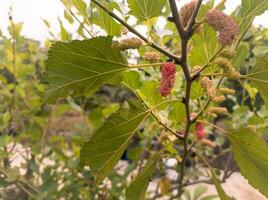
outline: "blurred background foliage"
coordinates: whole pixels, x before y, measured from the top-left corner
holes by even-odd
[[[52,38],[43,45],[36,41],[23,37],[20,32],[24,23],[14,23],[10,15],[9,36],[0,35],[0,97],[1,101],[0,110],[0,199],[120,199],[128,184],[127,179],[133,177],[132,170],[140,167],[139,159],[147,159],[151,153],[159,149],[161,140],[167,153],[161,156],[152,178],[157,182],[157,193],[150,196],[155,198],[160,195],[169,195],[172,188],[176,186],[175,179],[170,178],[169,172],[179,171],[182,147],[180,142],[171,136],[166,136],[161,128],[150,118],[146,120],[136,134],[128,149],[122,157],[122,163],[129,163],[120,165],[111,173],[105,183],[99,186],[94,186],[92,172],[86,167],[79,166],[79,153],[81,146],[106,120],[112,113],[116,112],[124,101],[135,96],[129,89],[128,78],[143,80],[134,87],[139,87],[139,95],[151,105],[162,101],[157,91],[159,75],[159,68],[148,68],[137,71],[127,72],[123,77],[124,86],[118,84],[102,86],[94,95],[81,94],[74,98],[69,96],[64,100],[58,100],[55,105],[46,104],[43,100],[46,85],[41,78],[46,69],[45,65],[48,49],[56,40],[67,41],[74,39],[84,39],[94,35],[114,35],[116,40],[132,36],[115,21],[94,5],[88,5],[81,0],[62,0],[66,8],[63,19],[58,19],[61,30],[59,34],[50,32]],[[228,88],[236,89],[235,95],[229,95],[222,104],[230,111],[228,116],[219,116],[213,120],[215,124],[225,123],[235,128],[247,125],[257,132],[259,137],[264,138],[267,132],[267,121],[268,113],[263,100],[258,92],[250,82],[234,80],[225,84]],[[124,3],[117,3],[113,1],[107,4],[109,8],[114,10],[136,26],[145,26],[149,32],[149,38],[170,49],[175,53],[179,53],[179,38],[174,36],[176,32],[173,24],[165,20],[170,11],[165,7],[160,19],[165,22],[165,26],[160,28],[156,26],[157,18],[153,18],[145,22],[141,19],[133,20],[132,13],[128,13]],[[235,65],[243,75],[256,65],[256,56],[261,57],[268,53],[268,30],[261,27],[252,27],[247,33],[238,47],[239,57],[234,58]],[[212,128],[209,131],[208,139],[218,144],[213,148],[196,145],[196,150],[204,150],[212,165],[217,168],[227,170],[224,174],[227,178],[232,171],[238,170],[231,157],[227,167],[225,161],[230,155],[229,142]],[[171,127],[179,131],[184,124],[185,115],[182,104],[177,103],[162,111],[163,116],[172,121]],[[196,155],[192,154],[187,161],[187,169],[186,174],[187,180],[197,180],[208,177],[207,173],[196,168],[201,165]],[[142,56],[147,51],[154,51],[149,47],[145,45],[138,50],[129,50],[124,52],[129,62],[148,63]],[[184,193],[184,199],[197,199],[208,200],[217,196],[201,196],[207,189],[199,186],[194,192],[188,191]],[[194,100],[191,108],[195,110],[204,99],[200,84],[196,83],[192,96]],[[176,85],[172,95],[177,98],[183,94],[183,74],[178,68]],[[66,27],[78,24],[76,35],[71,35]],[[45,25],[50,28],[49,21],[44,20]],[[165,61],[165,58],[160,56],[158,61]],[[192,46],[199,42],[197,37]],[[198,61],[190,60],[193,64]],[[190,139],[194,140],[193,134]],[[156,137],[160,134],[162,138]]]

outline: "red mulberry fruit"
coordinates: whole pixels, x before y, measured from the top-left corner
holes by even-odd
[[[200,122],[196,122],[195,126],[196,130],[196,138],[199,140],[201,140],[205,138],[205,130],[204,125]]]
[[[163,64],[161,72],[161,77],[160,88],[159,90],[161,95],[166,97],[167,96],[170,94],[172,88],[173,88],[175,81],[176,68],[174,63],[168,62],[164,64]]]

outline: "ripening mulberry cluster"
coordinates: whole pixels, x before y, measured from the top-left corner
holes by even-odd
[[[213,148],[217,145],[215,143],[207,139],[206,138],[206,134],[205,127],[203,123],[199,121],[198,120],[195,124],[195,135],[197,139],[200,143],[201,144],[205,146],[209,146],[209,147]]]
[[[231,95],[235,94],[235,91],[233,89],[225,88],[220,88],[219,90],[222,94]]]
[[[213,84],[213,81],[207,77],[203,77],[200,79],[202,88],[205,90],[207,95],[211,98],[215,98],[216,96],[217,91]]]
[[[200,122],[196,122],[195,125],[195,130],[196,138],[199,140],[201,140],[205,138],[205,129],[204,124]]]
[[[232,79],[237,79],[241,76],[240,75],[239,71],[237,71],[229,60],[230,59],[234,56],[234,53],[231,51],[227,49],[224,49],[220,54],[221,57],[218,58],[213,62],[221,68],[223,69],[223,71],[227,78]]]
[[[217,31],[218,31],[218,36],[219,42],[223,45],[230,45],[235,39],[238,33],[238,27],[235,21],[231,17],[220,11],[215,9],[212,9],[208,11],[205,17],[207,22],[211,27]]]
[[[114,42],[113,45],[117,47],[122,51],[130,49],[139,49],[142,45],[142,41],[139,39],[134,37],[132,38],[127,38],[122,40],[118,42]]]
[[[186,4],[181,8],[179,13],[183,28],[184,26],[184,29],[187,25],[193,13],[197,3],[196,0],[192,0],[192,1]]]
[[[159,61],[160,57],[160,54],[156,52],[150,51],[149,52],[145,52],[143,57],[144,57],[145,60],[151,62],[149,63],[154,63]]]
[[[217,114],[215,115],[219,114],[223,114],[228,112],[228,111],[226,108],[222,107],[209,107],[208,109],[208,113],[213,114]]]
[[[192,74],[194,74],[198,72],[198,71],[202,69],[202,67],[198,65],[197,65],[193,67],[191,71]]]
[[[174,85],[175,81],[176,68],[175,64],[171,62],[168,62],[163,64],[161,72],[161,79],[160,86],[159,90],[161,95],[165,97],[169,95]]]

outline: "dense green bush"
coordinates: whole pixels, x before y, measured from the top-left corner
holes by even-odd
[[[225,194],[221,186],[238,169],[248,182],[268,198],[268,150],[263,140],[267,131],[267,116],[268,50],[267,46],[268,36],[266,29],[251,27],[252,19],[268,10],[268,0],[243,0],[241,5],[229,16],[223,13],[225,0],[216,5],[212,2],[191,1],[179,10],[174,0],[139,0],[115,1],[91,0],[90,5],[81,0],[61,0],[65,7],[64,19],[59,20],[61,29],[58,40],[56,35],[51,32],[53,40],[47,41],[44,48],[37,42],[25,38],[20,35],[22,24],[15,24],[10,17],[9,36],[0,35],[0,92],[1,136],[0,149],[1,155],[0,172],[1,198],[6,199],[158,199],[165,197],[172,199],[215,199],[215,195],[205,196],[206,188],[199,187],[194,191],[188,190],[187,186],[202,183],[215,184],[220,199],[234,199]],[[79,25],[76,36],[69,33],[65,23]],[[178,176],[172,179],[168,174],[170,169]],[[150,181],[156,185],[147,190]],[[146,35],[139,33],[143,28],[147,30]],[[44,21],[49,28],[49,21]]]

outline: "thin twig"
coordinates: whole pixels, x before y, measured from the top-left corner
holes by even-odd
[[[140,33],[133,28],[133,27],[128,24],[114,13],[107,8],[101,3],[97,0],[92,0],[93,4],[94,3],[113,18],[115,19],[121,24],[125,27],[131,32],[137,36],[142,40],[148,44],[148,45],[157,50],[168,57],[172,59],[177,63],[180,64],[180,58],[177,56],[164,49],[158,45],[152,42],[148,41],[149,40]]]
[[[223,49],[223,47],[222,47],[219,49],[218,50],[207,62],[203,67],[194,74],[192,76],[192,81],[193,81],[200,76],[200,75],[210,64],[217,56]]]
[[[187,37],[191,37],[192,34],[194,30],[193,27],[195,23],[196,18],[199,10],[202,4],[202,0],[198,0],[197,4],[196,5],[193,13],[190,19],[186,28],[186,31]]]
[[[189,150],[188,147],[187,141],[190,128],[192,122],[190,114],[190,97],[192,82],[192,78],[189,69],[187,61],[187,54],[188,42],[191,37],[192,36],[186,37],[185,29],[184,32],[181,38],[181,64],[186,81],[185,99],[184,104],[185,104],[186,116],[186,122],[183,141],[183,149],[184,149],[181,166],[179,176],[178,182],[179,182],[178,192],[178,196],[181,196],[182,192],[183,184],[184,173],[185,167],[185,163],[187,159]],[[176,4],[174,0],[169,0],[170,6],[171,6],[172,15],[175,20],[176,27],[180,28],[179,27],[180,25],[179,23],[181,22],[175,19],[179,19],[178,16],[179,15],[176,11],[177,9]],[[193,20],[195,21],[200,6],[197,6],[196,13]],[[173,9],[172,6],[173,6],[175,7]],[[192,29],[192,25],[190,28]]]
[[[181,38],[185,38],[185,31],[182,25],[178,10],[175,0],[169,0],[169,2],[172,14],[173,20],[174,22],[180,37]]]

